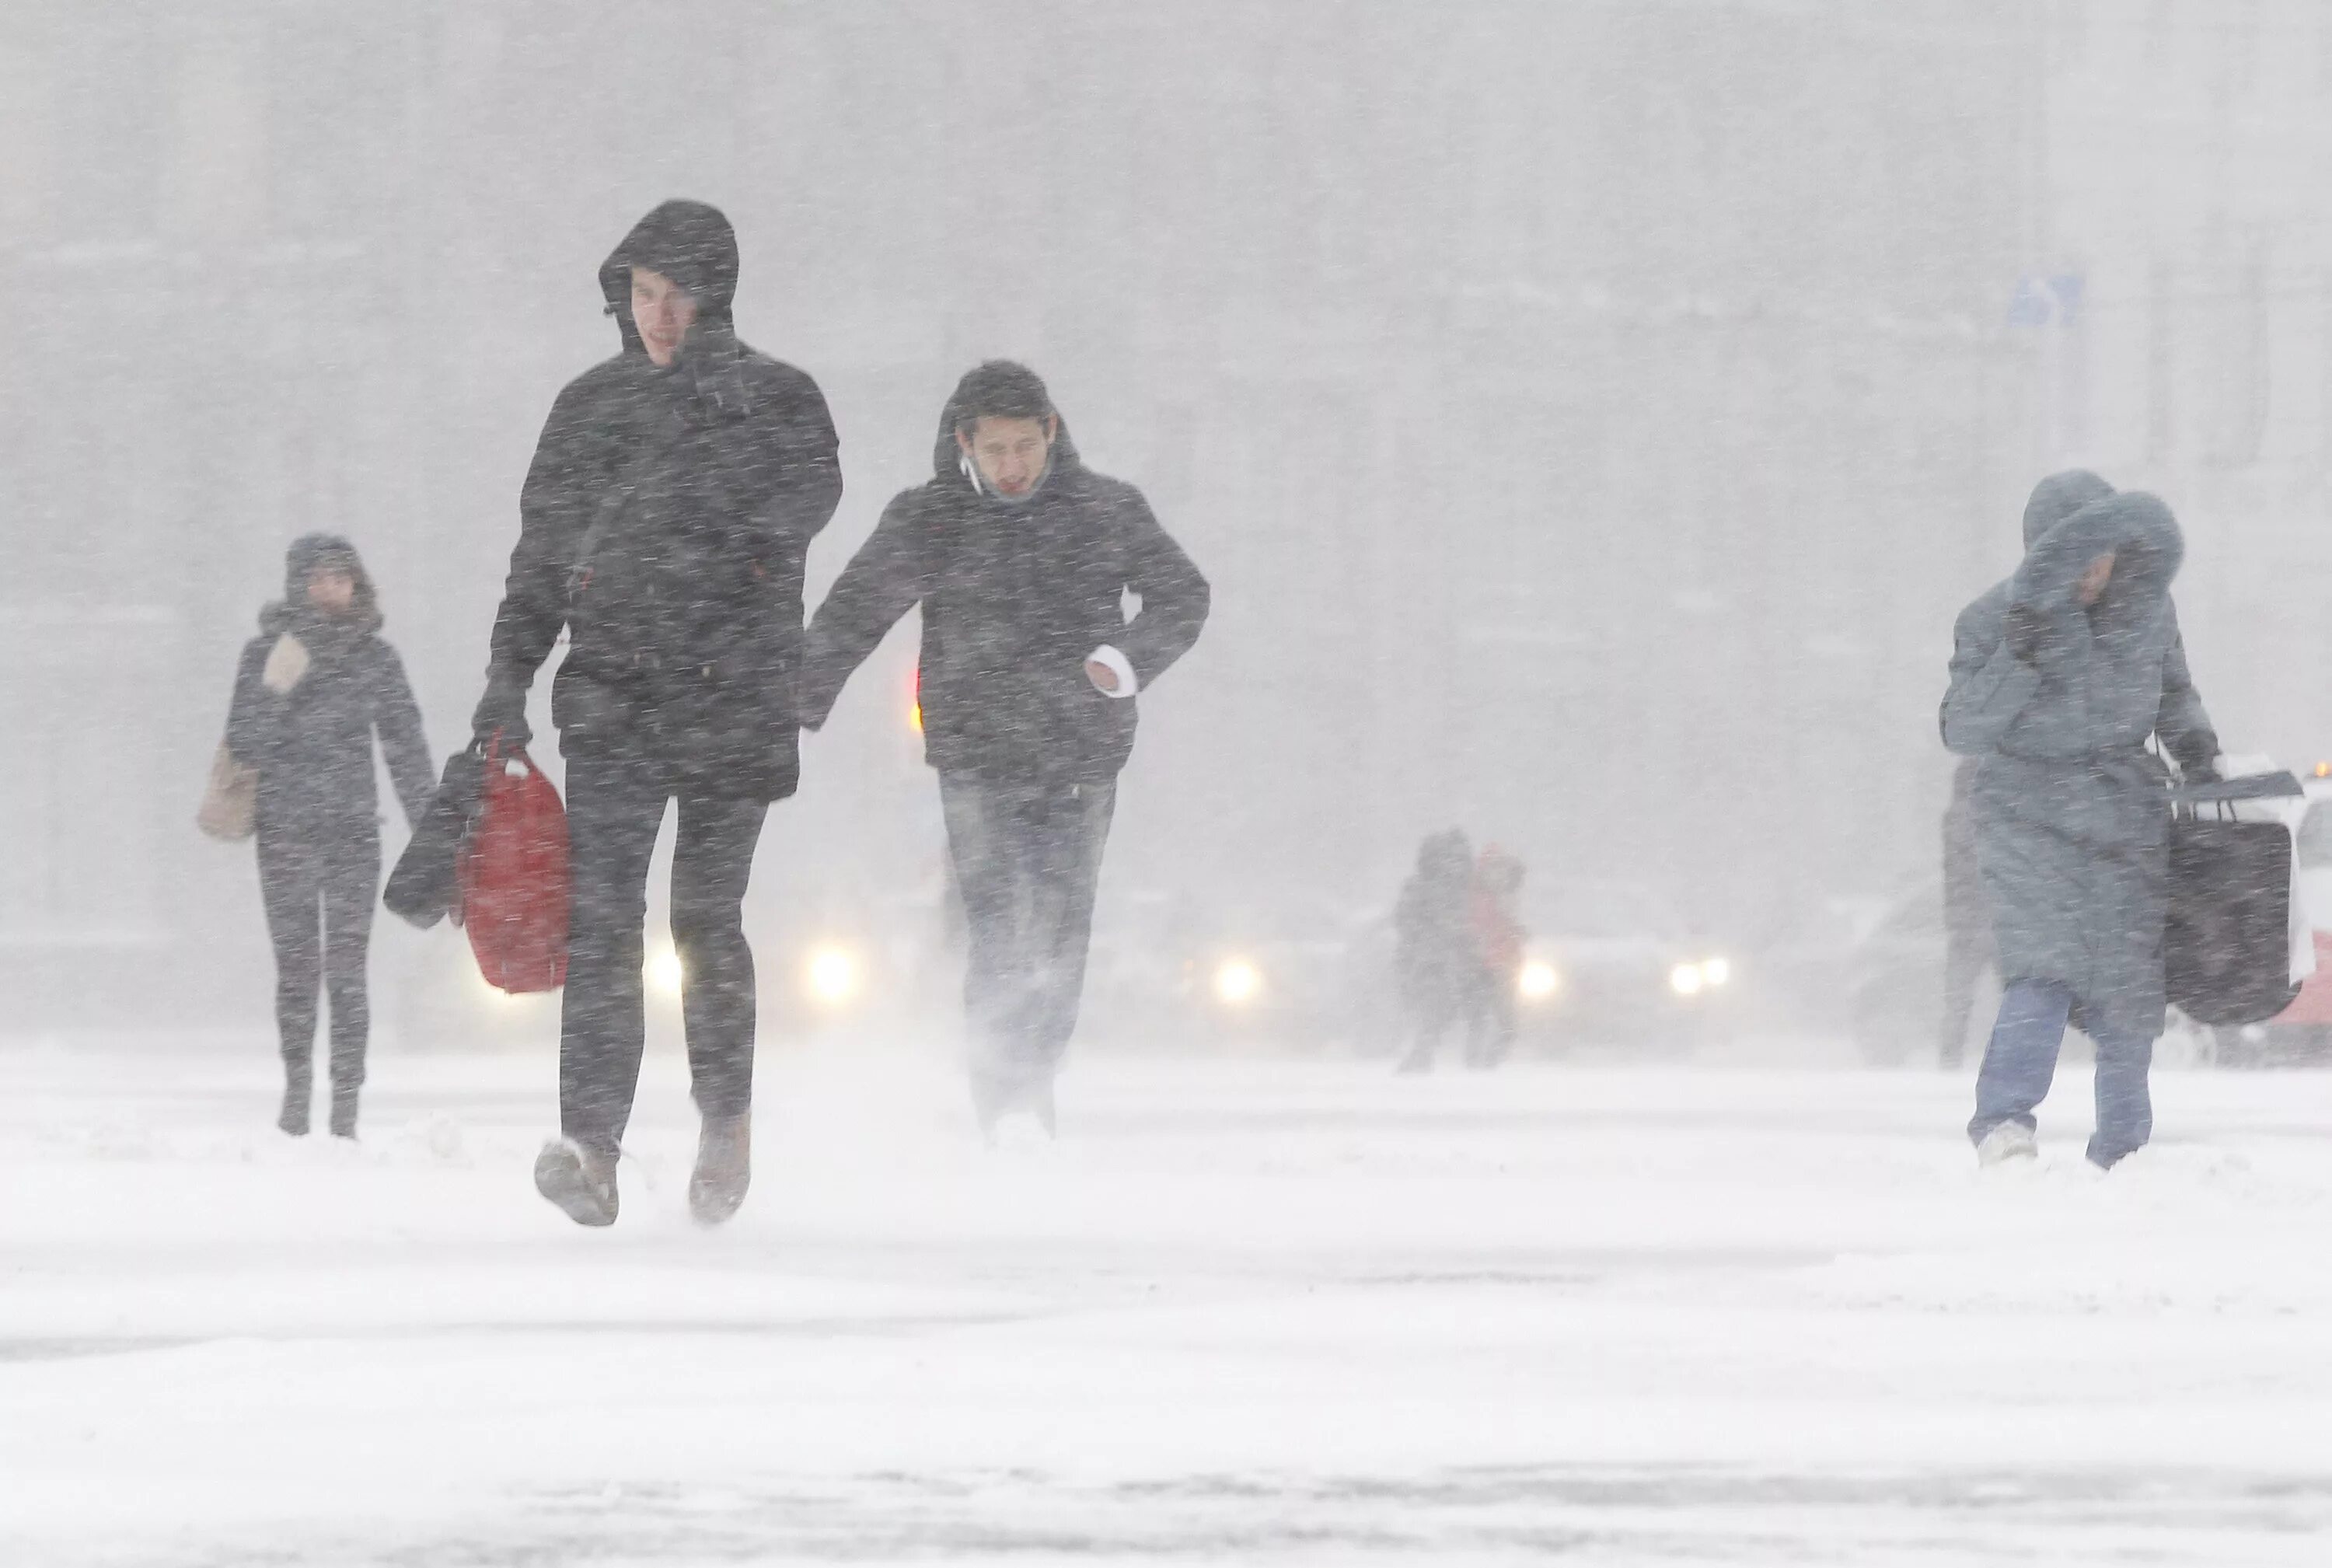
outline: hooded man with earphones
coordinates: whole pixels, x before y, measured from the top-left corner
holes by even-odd
[[[936,436],[932,480],[896,497],[811,620],[797,703],[804,725],[819,728],[848,676],[912,607],[923,608],[919,686],[927,761],[939,772],[944,818],[970,930],[965,1001],[971,1032],[971,1095],[984,1129],[1020,1111],[1051,1130],[1054,1075],[1076,1023],[1100,861],[1136,728],[1137,697],[1195,643],[1209,609],[1209,584],[1133,486],[1086,469],[1041,379],[1021,365],[991,360],[966,374],[947,404]],[[1129,591],[1142,605],[1129,621],[1123,605]]]

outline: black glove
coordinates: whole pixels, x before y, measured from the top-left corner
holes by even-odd
[[[2027,604],[2016,603],[2010,606],[2005,613],[2003,642],[2013,656],[2029,664],[2036,664],[2050,636],[2047,617],[2043,611]]]
[[[532,736],[526,719],[527,686],[515,677],[499,672],[490,677],[486,689],[473,716],[473,736],[482,743],[499,731],[506,746],[522,748],[530,742]]]

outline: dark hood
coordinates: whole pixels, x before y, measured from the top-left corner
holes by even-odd
[[[745,372],[746,350],[736,337],[731,312],[739,270],[739,253],[732,227],[718,208],[690,199],[665,201],[640,220],[599,268],[599,278],[608,313],[617,320],[625,353],[648,364],[630,309],[630,272],[638,265],[672,278],[695,299],[699,311],[665,385],[678,392],[693,394],[702,409],[730,418],[750,411],[753,400]]]
[[[616,318],[626,352],[645,353],[629,311],[631,270],[637,265],[669,277],[696,299],[699,326],[730,323],[739,272],[739,253],[732,226],[719,209],[701,202],[678,198],[663,203],[640,220],[603,263],[598,274],[607,312]]]
[[[1474,865],[1474,856],[1469,841],[1462,829],[1451,828],[1428,837],[1420,844],[1416,865],[1417,875],[1421,880],[1448,884],[1461,884],[1471,880]]]
[[[2032,492],[2022,516],[2022,540],[2028,551],[2048,531],[2088,505],[2116,494],[2115,488],[2091,471],[2071,470],[2052,474],[2040,483]]]
[[[320,627],[342,627],[367,634],[378,632],[384,624],[375,585],[353,544],[343,536],[319,532],[301,536],[292,543],[286,554],[283,599],[264,606],[260,617],[262,631],[272,636],[293,630],[313,631]],[[355,579],[355,594],[349,615],[326,618],[306,604],[306,579],[320,565],[345,570]]]
[[[955,438],[956,426],[961,422],[964,401],[974,378],[981,373],[978,368],[965,375],[944,406],[935,440],[933,464],[935,478],[943,483],[951,483],[970,489],[970,482],[963,472],[962,455]],[[1066,421],[1056,409],[1053,416],[1058,424],[1047,470],[1047,483],[1060,474],[1083,466]]]

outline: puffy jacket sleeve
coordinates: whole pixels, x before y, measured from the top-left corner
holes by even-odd
[[[1994,751],[2040,687],[2040,673],[2011,652],[2003,637],[2002,606],[1998,596],[1988,596],[1963,611],[1954,630],[1954,652],[1949,666],[1949,685],[1942,705],[1940,723],[1944,743],[1953,752],[1964,755],[1981,755]]]
[[[238,661],[225,741],[230,754],[244,765],[256,768],[263,762],[275,722],[281,712],[282,699],[264,687],[261,676],[274,638],[263,636],[246,643]]]
[[[569,578],[589,512],[598,464],[591,459],[592,433],[586,383],[579,381],[562,390],[547,419],[521,493],[521,535],[512,555],[504,594],[492,628],[489,678],[512,683],[522,692],[550,653],[567,619]]]
[[[417,827],[434,796],[431,760],[420,712],[400,659],[394,649],[382,643],[375,676],[374,710],[375,722],[394,787],[409,827]]]
[[[825,528],[837,509],[844,489],[838,457],[838,438],[822,392],[808,375],[788,377],[789,383],[769,424],[777,466],[776,483],[760,520],[766,534],[805,544]]]
[[[1126,551],[1127,588],[1141,598],[1142,608],[1115,643],[1132,666],[1142,691],[1195,644],[1209,613],[1211,592],[1209,583],[1180,545],[1163,529],[1141,492],[1127,485],[1116,502],[1116,517]]]
[[[920,492],[911,491],[897,497],[885,511],[875,530],[851,559],[811,619],[797,695],[798,715],[809,729],[822,726],[848,676],[869,656],[893,626],[932,590],[935,568]]]
[[[2216,733],[2193,683],[2173,607],[2169,612],[2173,625],[2164,664],[2162,697],[2155,722],[2155,734],[2164,751],[2177,761],[2183,770],[2191,773],[2212,767],[2222,750]]]

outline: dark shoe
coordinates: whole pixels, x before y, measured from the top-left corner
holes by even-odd
[[[282,1133],[295,1137],[306,1136],[311,1129],[312,1086],[311,1078],[305,1074],[287,1074],[285,1093],[277,1124]]]
[[[705,1116],[702,1120],[698,1157],[688,1190],[692,1215],[700,1225],[717,1225],[731,1219],[741,1207],[750,1185],[750,1113],[729,1116]]]
[[[612,1226],[618,1215],[616,1156],[587,1149],[568,1138],[548,1143],[538,1157],[533,1176],[539,1192],[578,1224],[594,1227]]]
[[[355,1140],[358,1105],[358,1090],[335,1085],[333,1091],[330,1119],[330,1129],[332,1135],[349,1140]]]

